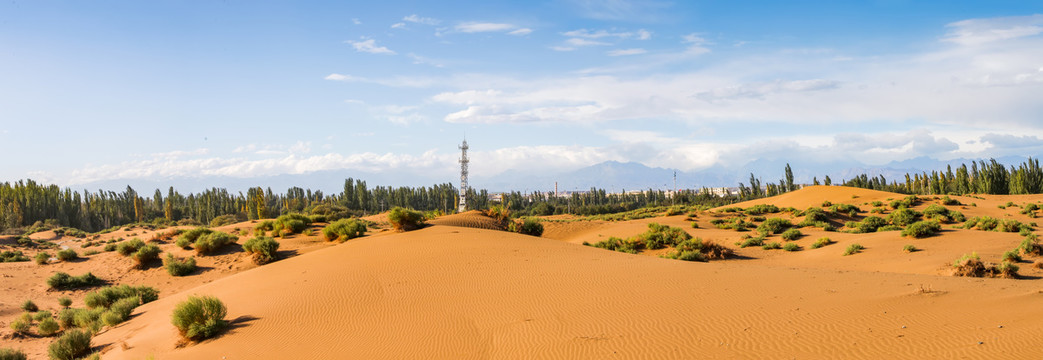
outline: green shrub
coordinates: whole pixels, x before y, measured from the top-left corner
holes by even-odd
[[[47,279],[47,285],[51,288],[59,290],[63,290],[96,286],[101,285],[103,281],[89,272],[80,276],[72,276],[63,272],[57,272]]]
[[[36,312],[32,314],[32,320],[37,321],[37,322],[47,318],[51,318],[53,314],[49,311],[45,310],[41,310]]]
[[[142,240],[137,238],[133,238],[133,239],[126,241],[121,242],[117,244],[116,250],[120,255],[125,256],[129,256],[137,252],[141,248],[145,246],[145,244]]]
[[[28,334],[31,329],[31,322],[23,319],[17,319],[10,322],[9,326],[14,332],[24,334]]]
[[[1007,261],[1003,261],[1000,265],[996,267],[997,276],[1005,278],[1017,278],[1018,276],[1019,266]]]
[[[997,231],[1014,233],[1012,232],[1031,231],[1031,227],[1016,220],[1006,219],[1001,221],[997,227]]]
[[[229,244],[234,243],[238,238],[228,233],[220,232],[212,232],[201,236],[194,242],[194,247],[198,255],[205,255],[213,252]]]
[[[366,225],[357,219],[340,219],[326,226],[322,231],[324,238],[328,241],[332,241],[336,240],[340,241],[344,241],[359,237],[364,235],[367,229]]]
[[[781,243],[777,242],[773,242],[765,244],[762,247],[763,250],[781,249],[782,247]]]
[[[910,253],[915,252],[920,250],[915,247],[915,246],[911,244],[908,244],[903,247],[903,251]]]
[[[0,360],[27,360],[27,355],[22,351],[9,348],[0,348]]]
[[[889,216],[889,222],[894,225],[901,226],[906,226],[915,222],[921,217],[920,213],[910,209],[906,208],[899,208],[892,212]]]
[[[111,311],[107,311],[101,314],[99,321],[106,326],[114,326],[121,323],[126,320],[120,317],[117,313]]]
[[[663,256],[665,258],[675,259],[679,260],[688,261],[695,261],[704,262],[708,261],[707,257],[699,251],[691,250],[675,250]]]
[[[189,257],[186,259],[175,258],[172,254],[168,253],[164,260],[164,266],[167,272],[172,276],[185,276],[191,274],[196,270],[196,262],[193,257]]]
[[[777,206],[769,204],[760,204],[747,207],[744,212],[748,215],[758,215],[768,213],[777,213],[781,210]]]
[[[769,218],[764,221],[757,229],[761,234],[766,236],[768,235],[781,233],[784,230],[792,226],[791,222],[788,220],[780,218]]]
[[[783,245],[783,250],[790,252],[796,251],[800,250],[800,246],[798,244],[794,243],[785,243],[787,244]]]
[[[270,237],[255,237],[246,241],[243,245],[243,249],[248,253],[253,255],[253,259],[255,263],[262,265],[277,259],[277,251],[280,246],[279,242]]]
[[[691,227],[695,229],[699,229],[700,228],[698,223],[694,221],[692,222],[691,223]]]
[[[91,334],[81,330],[73,329],[67,331],[47,348],[50,359],[55,360],[71,360],[76,359],[88,354],[90,352]]]
[[[158,291],[151,287],[145,286],[140,286],[121,285],[106,287],[86,294],[84,301],[85,305],[90,308],[103,308],[108,309],[117,301],[124,298],[133,297],[138,299],[139,303],[144,304],[158,299]]]
[[[517,228],[517,233],[528,235],[540,237],[545,229],[538,219],[532,218],[526,218]]]
[[[21,308],[23,310],[29,312],[35,312],[39,310],[38,306],[31,300],[27,300],[22,303]]]
[[[65,249],[57,252],[56,255],[57,258],[62,261],[71,261],[76,259],[79,257],[75,250],[71,249]]]
[[[2,251],[0,254],[0,262],[23,262],[31,260],[20,251]]]
[[[215,231],[208,228],[201,227],[197,227],[189,230],[184,231],[179,238],[175,241],[175,245],[184,249],[188,249],[191,244],[196,242],[201,237],[212,233]]]
[[[675,245],[681,242],[688,240],[692,238],[687,232],[680,228],[663,225],[656,223],[648,223],[648,230],[644,233],[637,236],[635,240],[644,244],[644,247],[653,250]]]
[[[750,237],[746,239],[739,245],[742,249],[743,248],[754,246],[763,246],[764,244],[765,238],[763,237]]]
[[[865,249],[864,247],[859,244],[855,243],[848,246],[843,253],[844,256],[855,254],[860,252]]]
[[[135,267],[139,269],[143,269],[147,268],[148,264],[157,260],[159,255],[161,251],[158,246],[153,244],[149,244],[140,248],[131,256],[135,261]]]
[[[424,224],[424,219],[423,214],[417,211],[407,209],[400,207],[396,207],[391,209],[388,215],[388,219],[395,230],[404,231],[408,231],[421,228]]]
[[[983,216],[979,217],[975,217],[967,220],[963,227],[966,229],[975,229],[985,231],[991,231],[996,229],[999,225],[999,220],[988,216]]]
[[[175,246],[179,247],[186,250],[190,248],[193,243],[194,242],[190,241],[183,236],[181,236],[174,242]]]
[[[615,237],[610,237],[610,238],[593,244],[585,243],[586,245],[609,250],[635,254],[644,248],[644,244],[632,239],[622,239]]]
[[[796,240],[801,237],[803,236],[803,235],[800,230],[791,228],[785,231],[781,234],[781,238],[785,240],[790,241]]]
[[[53,317],[48,317],[41,320],[37,326],[37,328],[39,335],[47,337],[53,336],[55,334],[59,331],[60,327],[58,323]]]
[[[1015,262],[1019,262],[1023,260],[1022,259],[1017,248],[1013,250],[1010,250],[1004,253],[1002,259],[1005,261]]]
[[[222,330],[228,324],[224,319],[227,310],[224,305],[219,299],[207,296],[202,297],[190,297],[176,306],[172,315],[172,322],[184,338],[191,340],[200,340],[212,337]]]
[[[72,300],[70,298],[62,296],[64,297],[58,297],[57,301],[59,305],[65,308],[69,308],[72,304]]]
[[[229,214],[221,215],[216,217],[211,220],[209,226],[212,227],[218,227],[235,223],[239,221],[235,215]]]
[[[820,238],[814,243],[810,246],[813,249],[821,248],[822,247],[834,243],[830,238],[826,237],[821,237],[823,238]]]
[[[37,253],[34,257],[34,260],[36,264],[41,265],[47,264],[48,260],[49,260],[50,256],[48,253],[44,252],[39,252],[41,253]]]
[[[114,323],[108,323],[105,325],[114,325],[122,322],[128,319],[133,310],[141,304],[139,298],[131,296],[120,299],[116,301],[109,307],[109,311],[106,313],[111,313],[116,315],[119,321]]]
[[[876,232],[880,228],[887,225],[887,220],[877,216],[868,216],[861,221],[855,224],[855,228],[856,232],[861,233],[867,233]]]
[[[103,248],[104,251],[109,252],[115,251],[117,248],[117,244],[111,243],[110,244],[106,244]]]
[[[910,236],[916,238],[921,238],[931,236],[937,234],[941,229],[940,225],[937,221],[931,220],[929,221],[919,221],[908,226],[901,234],[903,236]]]
[[[949,196],[945,196],[941,199],[941,203],[944,205],[950,205],[948,206],[957,205],[961,205],[961,204],[958,200],[950,198]]]

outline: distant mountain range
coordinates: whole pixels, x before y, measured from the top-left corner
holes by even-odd
[[[471,186],[492,192],[515,191],[554,191],[556,182],[560,191],[589,190],[592,186],[613,192],[652,189],[673,189],[675,172],[677,188],[684,189],[707,187],[735,187],[741,182],[748,185],[751,172],[764,183],[776,183],[783,178],[786,161],[757,160],[740,166],[729,167],[717,166],[698,171],[686,172],[669,168],[649,167],[639,163],[610,161],[574,170],[554,173],[534,173],[530,171],[511,170],[491,177],[471,177]],[[164,192],[172,186],[181,193],[198,192],[211,188],[225,188],[232,192],[245,192],[247,188],[260,186],[280,193],[293,186],[334,194],[342,190],[345,179],[349,177],[366,181],[369,186],[427,186],[444,183],[458,184],[458,178],[414,172],[376,173],[351,170],[331,170],[299,174],[292,174],[251,178],[241,178],[222,176],[155,179],[116,179],[71,186],[75,189],[123,191],[128,185],[145,195],[159,188]],[[796,159],[788,162],[793,170],[795,181],[799,183],[811,183],[816,176],[821,182],[827,174],[835,184],[862,174],[873,176],[883,175],[887,180],[904,180],[904,175],[945,169],[949,165],[954,167],[981,159],[956,159],[945,161],[922,157],[876,166],[870,166],[856,162],[815,163]],[[1023,163],[1027,157],[1012,156],[995,159],[1006,166]]]

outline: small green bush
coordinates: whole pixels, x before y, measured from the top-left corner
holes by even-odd
[[[37,332],[42,336],[49,337],[55,335],[59,331],[60,327],[58,323],[53,317],[48,317],[41,320],[37,326]]]
[[[790,241],[796,240],[803,236],[803,235],[800,230],[791,228],[785,231],[781,234],[781,238],[785,240]]]
[[[23,310],[29,312],[35,312],[39,310],[38,306],[31,300],[27,300],[22,303],[21,308]]]
[[[998,219],[987,216],[982,216],[980,217],[975,217],[967,220],[963,227],[966,229],[975,229],[985,231],[990,231],[994,230],[998,227],[1000,222]]]
[[[763,237],[750,237],[746,239],[739,245],[742,249],[743,248],[754,246],[763,246],[764,244],[765,238]]]
[[[848,246],[843,253],[844,256],[846,256],[858,253],[865,249],[864,247],[859,244],[855,243]]]
[[[174,242],[175,246],[179,247],[186,250],[190,248],[194,241],[190,241],[183,236],[181,236]]]
[[[545,229],[538,219],[532,218],[526,218],[517,228],[517,233],[528,235],[540,237]]]
[[[903,236],[910,236],[916,238],[921,238],[934,235],[941,231],[941,225],[936,221],[931,220],[927,221],[919,221],[908,226],[901,234]]]
[[[1019,253],[1018,249],[1013,249],[1015,250],[1011,250],[1004,253],[1002,259],[1005,261],[1015,262],[1019,262],[1023,260]]]
[[[0,262],[23,262],[31,260],[24,255],[21,251],[0,251]]]
[[[193,273],[196,269],[196,261],[192,256],[185,259],[174,258],[173,254],[168,253],[164,260],[164,266],[167,272],[172,276],[185,276]]]
[[[277,251],[280,246],[279,242],[270,237],[255,237],[246,241],[243,245],[243,249],[248,253],[253,255],[253,261],[258,264],[262,265],[277,259]]]
[[[117,250],[117,244],[111,243],[110,244],[106,244],[103,248],[103,250],[107,252],[111,252]]]
[[[366,225],[357,219],[340,219],[326,226],[322,231],[324,238],[328,241],[344,241],[359,237],[364,235],[367,229]]]
[[[28,360],[27,355],[23,352],[19,350],[8,348],[0,348],[0,360]]]
[[[764,244],[762,247],[763,250],[767,250],[780,249],[782,248],[782,244],[778,242],[772,242],[770,243]]]
[[[404,231],[409,231],[421,228],[424,224],[424,219],[423,214],[417,211],[407,209],[400,207],[396,207],[391,209],[388,215],[388,219],[395,230]]]
[[[17,333],[26,334],[30,332],[32,327],[31,322],[27,321],[23,319],[17,319],[12,321],[9,325],[10,328]]]
[[[177,305],[172,314],[172,322],[183,337],[189,340],[200,340],[212,337],[222,330],[228,324],[224,319],[226,312],[225,306],[219,299],[207,296],[201,297],[190,297]]]
[[[792,252],[800,250],[800,246],[798,244],[794,243],[790,242],[792,243],[787,243],[783,246],[783,250],[790,252]]]
[[[47,264],[48,260],[49,260],[50,256],[48,253],[44,252],[39,252],[41,253],[37,253],[34,257],[34,260],[36,264],[41,265]]]
[[[103,281],[89,272],[80,276],[72,276],[63,272],[57,272],[47,279],[47,285],[54,289],[63,290],[96,286],[101,285]]]
[[[920,251],[915,246],[911,244],[908,244],[903,247],[903,251],[909,253]]]
[[[208,228],[201,227],[197,227],[183,232],[175,242],[175,245],[184,249],[188,249],[190,245],[196,242],[201,237],[213,233],[214,231]]]
[[[50,318],[52,317],[52,313],[49,311],[45,310],[41,310],[36,312],[32,314],[32,320],[37,321],[42,321],[43,319]]]
[[[145,244],[142,240],[137,238],[133,238],[133,239],[126,241],[121,242],[117,244],[116,250],[120,255],[125,256],[129,256],[137,252],[141,248],[145,246]]]
[[[65,308],[69,308],[72,304],[72,300],[68,297],[58,297],[57,301],[59,305]]]
[[[205,255],[213,252],[229,244],[234,243],[238,238],[228,233],[220,232],[212,232],[201,236],[194,242],[194,247],[198,255]]]
[[[87,293],[84,299],[85,305],[89,308],[103,308],[108,309],[117,301],[124,298],[133,297],[137,298],[142,305],[158,299],[158,291],[152,287],[142,286],[119,285],[102,288],[93,292]]]
[[[628,253],[635,254],[644,248],[644,244],[632,239],[623,239],[615,237],[608,237],[610,238],[593,244],[585,243],[586,245],[609,250]]]
[[[56,256],[59,260],[67,262],[77,259],[79,257],[75,250],[71,249],[66,249],[57,251]]]
[[[830,238],[826,237],[821,237],[823,238],[820,238],[814,243],[810,246],[813,249],[821,248],[822,247],[834,243]]]
[[[919,219],[922,215],[914,210],[906,208],[899,208],[892,212],[889,216],[889,222],[894,225],[901,226],[906,226],[913,223]]]
[[[218,227],[235,223],[239,221],[235,215],[229,214],[221,215],[216,217],[211,220],[209,226],[212,227]]]
[[[769,218],[764,221],[757,229],[761,234],[766,236],[773,234],[777,234],[792,226],[792,224],[789,220],[780,218]]]
[[[77,329],[68,330],[47,348],[50,359],[55,360],[71,360],[76,359],[88,354],[90,351],[91,333]]]
[[[135,267],[139,269],[143,269],[147,268],[148,264],[157,260],[161,251],[157,245],[153,244],[149,244],[140,248],[131,256],[135,261]]]

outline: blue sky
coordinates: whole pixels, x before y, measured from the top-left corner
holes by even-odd
[[[129,1],[10,1],[0,4],[0,152],[5,153],[0,179],[7,181],[28,177],[69,186],[108,179],[163,179],[217,175],[243,178],[342,169],[389,174],[418,172],[454,181],[458,143],[465,135],[472,147],[472,174],[486,178],[509,170],[534,171],[568,170],[611,160],[696,171],[717,165],[739,165],[759,159],[811,159],[825,163],[853,159],[872,166],[926,155],[936,159],[1040,155],[1043,141],[1043,1],[950,1],[778,2],[577,0],[573,1],[466,2],[390,1],[379,2]]]

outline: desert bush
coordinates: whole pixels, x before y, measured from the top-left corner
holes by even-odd
[[[834,243],[830,238],[826,237],[824,237],[817,239],[810,247],[813,249],[821,248],[822,247]]]
[[[325,227],[322,231],[324,238],[328,241],[338,240],[339,241],[344,241],[359,237],[364,235],[367,229],[366,225],[357,219],[342,219],[333,222]]]
[[[909,253],[920,251],[915,246],[911,244],[908,244],[903,247],[903,251]]]
[[[934,235],[941,231],[941,225],[936,221],[931,220],[927,221],[919,221],[908,226],[901,234],[903,236],[910,236],[916,238],[921,238]]]
[[[742,249],[743,248],[754,246],[763,246],[764,244],[765,238],[763,237],[750,237],[746,239],[739,245]]]
[[[101,285],[103,281],[89,272],[79,276],[72,276],[63,272],[57,272],[47,279],[47,285],[51,288],[59,290],[64,290],[78,288],[91,287]]]
[[[1043,255],[1043,246],[1040,245],[1038,241],[1038,237],[1033,234],[1028,234],[1018,247],[1019,252],[1024,255],[1033,255],[1038,256]]]
[[[45,310],[41,310],[32,314],[32,320],[37,321],[41,321],[46,318],[51,318],[53,314],[49,311]]]
[[[112,323],[108,323],[105,325],[114,325],[122,322],[129,318],[130,315],[136,307],[141,305],[139,297],[130,296],[132,297],[125,297],[115,301],[109,308],[107,313],[115,314],[119,321]]]
[[[246,241],[243,245],[243,249],[248,253],[253,255],[253,261],[257,264],[262,265],[277,259],[277,251],[280,245],[277,241],[270,237],[255,237]]]
[[[800,230],[791,228],[785,231],[781,234],[781,238],[785,240],[790,241],[796,240],[803,236],[803,235]]]
[[[224,318],[226,314],[226,310],[225,306],[219,299],[207,296],[201,297],[190,297],[185,301],[178,304],[174,310],[172,317],[172,323],[179,329],[180,335],[189,340],[200,340],[212,337],[222,330],[227,324]]]
[[[861,221],[856,223],[854,227],[856,232],[861,233],[867,233],[876,232],[879,228],[887,225],[887,220],[880,217],[874,216],[868,216]]]
[[[174,243],[175,245],[176,246],[186,250],[190,248],[193,243],[193,241],[189,241],[189,240],[182,236],[177,238]]]
[[[140,248],[133,254],[131,256],[135,261],[135,267],[139,269],[143,269],[147,268],[148,264],[157,260],[161,251],[157,245],[153,244],[149,244]]]
[[[1017,248],[1013,250],[1010,250],[1004,253],[1002,257],[1003,260],[1006,261],[1014,262],[1018,262],[1022,261],[1022,259]]]
[[[57,300],[58,304],[64,308],[68,308],[72,305],[72,300],[68,297],[66,297],[62,296],[64,297],[59,297]]]
[[[843,253],[844,256],[852,255],[860,252],[865,249],[862,245],[856,243],[848,246]]]
[[[544,228],[539,219],[533,218],[526,218],[519,224],[515,224],[515,231],[521,234],[529,235],[538,237],[542,235]]]
[[[761,234],[766,236],[768,235],[781,233],[784,230],[792,226],[791,222],[788,220],[780,218],[769,218],[764,221],[757,229]]]
[[[768,213],[777,213],[781,210],[777,206],[769,204],[757,204],[759,205],[754,205],[747,208],[743,211],[748,215],[758,215]]]
[[[229,214],[221,215],[216,217],[211,220],[209,226],[212,227],[217,227],[232,224],[240,221],[235,215]]]
[[[388,215],[388,219],[395,230],[404,231],[409,231],[421,228],[424,224],[424,218],[422,213],[400,207],[396,207],[391,209]],[[498,219],[502,212],[495,214]],[[501,221],[506,221],[504,217]]]
[[[804,221],[809,223],[822,222],[829,222],[829,216],[823,209],[816,207],[810,207],[802,213],[805,217]]]
[[[947,205],[951,206],[956,205],[961,205],[961,204],[958,200],[950,198],[947,194],[946,196],[945,195],[941,200],[941,204],[943,205]]]
[[[188,245],[193,243],[197,241],[200,237],[210,234],[214,232],[214,230],[208,228],[202,227],[196,227],[182,232],[175,244],[180,247],[187,249]]]
[[[76,259],[79,257],[75,250],[71,249],[65,249],[57,252],[56,255],[57,258],[62,261],[71,261]]]
[[[0,348],[0,360],[27,360],[27,355],[22,351],[9,348]]]
[[[21,309],[27,312],[35,312],[39,310],[38,306],[31,300],[25,300],[21,305]]]
[[[854,217],[857,213],[862,212],[860,208],[854,205],[846,204],[835,204],[830,207],[830,211],[835,214],[846,214],[850,217]]]
[[[164,267],[170,276],[185,276],[190,274],[196,270],[196,261],[192,256],[185,259],[176,258],[172,254],[168,253],[164,260]]]
[[[1020,267],[1008,261],[1003,261],[1000,265],[996,267],[996,277],[1009,278],[1017,278]]]
[[[110,244],[106,244],[103,248],[103,250],[107,252],[111,252],[117,250],[117,244],[111,243]]]
[[[37,326],[37,331],[39,335],[47,337],[53,336],[55,334],[59,331],[60,327],[58,323],[54,318],[50,317],[46,317],[39,322]]]
[[[117,244],[116,249],[117,253],[123,256],[129,256],[137,252],[141,248],[145,246],[145,244],[142,240],[137,238],[133,238],[133,239],[126,241],[121,242]]]
[[[699,229],[700,228],[698,223],[693,221],[692,223],[691,221],[691,227],[695,229]]]
[[[980,259],[976,252],[972,252],[971,254],[966,254],[957,260],[952,264],[955,276],[982,277],[986,275],[986,268],[984,263]]]
[[[922,216],[919,212],[906,208],[899,208],[894,211],[889,215],[888,219],[891,224],[899,226],[906,226],[913,223],[918,220]]]
[[[0,262],[22,262],[29,261],[29,258],[24,255],[21,251],[2,251],[0,254]]]
[[[991,231],[996,229],[999,225],[999,220],[988,216],[983,216],[979,217],[975,217],[967,220],[963,227],[966,229],[975,229],[985,231]]]
[[[27,321],[23,319],[17,319],[10,322],[9,327],[16,333],[24,334],[28,334],[31,330],[32,325],[30,321]]]
[[[692,238],[687,232],[680,228],[663,225],[656,223],[648,223],[648,230],[644,233],[637,236],[636,241],[643,243],[645,248],[653,250],[675,245]]]
[[[48,253],[44,252],[39,252],[34,256],[34,260],[36,264],[41,265],[47,264],[48,260],[49,260],[50,256]]]
[[[76,359],[88,354],[90,352],[91,334],[81,330],[73,329],[67,331],[48,347],[48,354],[51,360],[71,360]]]
[[[785,243],[787,244],[783,245],[783,250],[790,252],[796,251],[800,250],[800,246],[798,244],[794,243]]]
[[[117,301],[124,298],[133,297],[138,299],[139,303],[144,304],[158,299],[158,291],[151,287],[145,286],[140,286],[121,285],[106,287],[86,294],[84,301],[85,305],[89,308],[103,308],[108,309]]]
[[[780,249],[782,248],[782,244],[778,242],[772,242],[770,243],[764,244],[762,247],[763,250],[769,250]]]
[[[1016,220],[1010,219],[1006,219],[1001,221],[997,227],[996,231],[1007,232],[1012,232],[1010,233],[1025,231],[1031,231],[1031,227]]]
[[[238,238],[225,232],[216,232],[216,231],[201,236],[195,241],[194,246],[197,254],[204,255],[211,253],[229,244],[234,243]]]
[[[615,237],[610,237],[609,239],[594,243],[595,244],[583,243],[586,245],[609,250],[635,254],[639,251],[644,248],[643,243],[630,239],[623,239]]]
[[[708,258],[699,251],[681,250],[675,250],[663,256],[665,258],[675,259],[679,260],[688,261],[693,261],[706,262]]]

